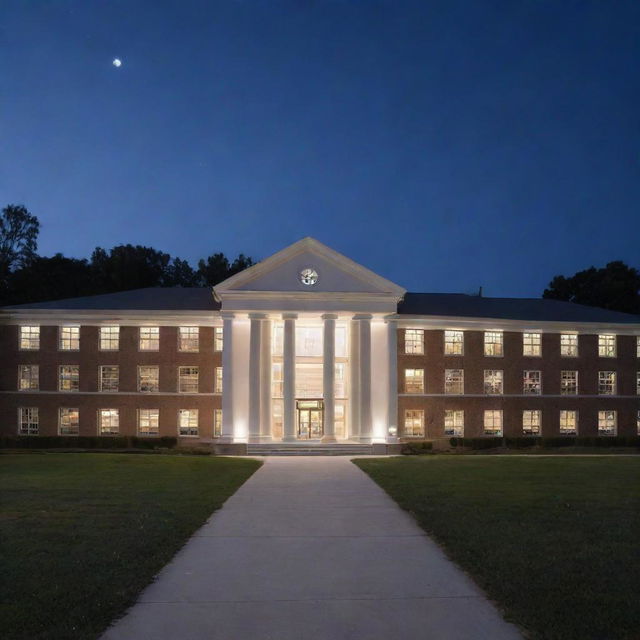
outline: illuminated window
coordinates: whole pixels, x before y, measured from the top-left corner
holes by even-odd
[[[283,356],[284,326],[282,322],[272,322],[272,355],[277,356]]]
[[[98,413],[98,423],[99,435],[117,435],[119,432],[119,410],[114,408],[110,409],[100,409]]]
[[[578,419],[578,413],[574,410],[561,410],[559,420],[559,429],[560,435],[577,435]]]
[[[464,369],[445,369],[445,379],[444,390],[445,394],[464,394]]]
[[[221,437],[222,433],[222,409],[214,409],[214,430],[213,437]]]
[[[198,409],[181,409],[179,412],[179,436],[198,436]]]
[[[139,327],[139,351],[159,351],[159,327]]]
[[[405,369],[405,393],[424,393],[424,369],[415,369]]]
[[[484,434],[492,436],[502,436],[503,424],[503,414],[502,410],[484,410]]]
[[[103,351],[115,351],[119,349],[120,326],[104,326],[100,328],[100,335],[99,348]]]
[[[616,336],[608,334],[600,334],[598,337],[598,352],[600,357],[616,357]]]
[[[283,398],[283,363],[272,363],[272,398]]]
[[[560,391],[561,395],[577,395],[578,391],[578,371],[572,371],[568,370],[566,371],[561,371],[561,381]]]
[[[540,435],[541,427],[541,410],[523,410],[522,424],[523,428],[523,433],[526,435]]]
[[[188,366],[180,366],[178,369],[178,391],[181,393],[197,393],[198,389],[199,371],[198,367]]]
[[[484,393],[490,395],[498,395],[503,394],[503,370],[484,370]]]
[[[79,350],[80,346],[80,328],[77,326],[64,326],[59,328],[59,350]]]
[[[541,333],[523,333],[523,356],[541,356],[542,354],[541,337]]]
[[[598,374],[598,395],[616,395],[616,372],[612,371],[600,371]]]
[[[321,398],[323,395],[323,364],[315,362],[296,362],[295,367],[295,394],[297,398]]]
[[[199,352],[199,327],[178,327],[178,350],[185,352]]]
[[[638,336],[637,339],[636,351],[636,355],[639,359],[640,357],[640,336]]]
[[[155,365],[148,366],[138,366],[138,391],[143,392],[159,392],[159,366]]]
[[[138,409],[138,434],[141,436],[159,436],[159,409]]]
[[[346,369],[345,363],[335,362],[334,385],[334,398],[343,398],[347,397],[346,388],[345,368]]]
[[[223,367],[215,367],[214,393],[223,393]]]
[[[464,349],[464,333],[461,331],[445,330],[444,335],[444,355],[463,355]]]
[[[19,407],[18,430],[18,435],[38,435],[39,429],[39,411],[37,407]]]
[[[79,365],[64,365],[59,367],[59,391],[65,391],[74,392],[79,390]]]
[[[444,435],[462,437],[464,434],[464,410],[445,410],[444,415]]]
[[[20,391],[39,390],[39,365],[19,365],[18,388]]]
[[[335,357],[347,357],[347,327],[338,325],[335,328]]]
[[[105,392],[117,392],[119,389],[119,365],[102,365],[100,368],[100,391]]]
[[[636,377],[636,394],[639,395],[640,395],[640,371],[638,371]]]
[[[283,405],[283,400],[279,399],[274,399],[272,402],[272,420],[271,422],[272,436],[275,440],[283,436],[283,416],[284,412]]]
[[[79,408],[59,408],[59,435],[78,435],[79,431]]]
[[[405,329],[405,354],[424,354],[424,330],[420,329]]]
[[[503,357],[503,332],[499,331],[484,331],[484,352],[485,356],[498,357]]]
[[[224,344],[223,339],[223,327],[214,327],[214,351],[218,352],[222,352]]]
[[[525,370],[523,373],[523,394],[530,395],[541,395],[541,371],[531,370]]]
[[[640,410],[638,410],[637,413],[637,435],[640,435]]]
[[[405,437],[424,437],[424,410],[405,410],[404,433]]]
[[[617,431],[617,411],[613,410],[598,411],[598,435],[615,436]]]
[[[561,334],[560,338],[561,352],[561,356],[570,357],[578,357],[578,334]]]
[[[21,326],[19,333],[19,348],[22,350],[38,350],[40,347],[40,326]]]
[[[300,326],[296,325],[295,330],[295,353],[297,357],[319,357],[323,355],[323,330],[322,326]]]

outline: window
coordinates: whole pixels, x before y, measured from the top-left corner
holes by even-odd
[[[424,393],[424,369],[405,369],[405,393]]]
[[[59,367],[59,391],[66,391],[73,392],[79,390],[79,365],[64,365]]]
[[[300,326],[296,323],[295,330],[295,352],[296,356],[307,357],[319,357],[323,355],[323,326]]]
[[[561,334],[560,338],[560,342],[561,356],[570,357],[578,357],[578,334]]]
[[[616,357],[616,336],[608,334],[600,334],[598,337],[598,352],[600,357]]]
[[[560,410],[559,429],[560,435],[577,435],[578,419],[577,411],[573,410]]]
[[[39,388],[39,365],[19,365],[18,384],[19,391],[38,390]]]
[[[424,354],[424,330],[420,329],[405,329],[405,354]]]
[[[222,437],[222,409],[214,409],[214,430],[213,437]]]
[[[523,410],[522,425],[524,435],[540,435],[541,429],[541,410]]]
[[[613,410],[598,411],[598,435],[611,436],[615,436],[617,431],[617,411]]]
[[[639,435],[640,437],[640,410],[638,410],[637,415],[637,435]]]
[[[79,431],[79,409],[75,408],[59,408],[59,435],[78,435]]]
[[[638,371],[636,375],[636,394],[639,395],[640,395],[640,371]]]
[[[139,351],[159,351],[159,327],[140,327],[139,332]]]
[[[117,351],[119,347],[120,326],[102,326],[100,329],[100,338],[99,347],[101,351]]]
[[[117,435],[119,432],[119,409],[100,409],[98,413],[98,425],[99,435]]]
[[[117,392],[119,389],[119,365],[100,365],[100,392]]]
[[[77,326],[64,326],[59,328],[59,350],[79,350],[80,346],[80,328]]]
[[[464,369],[447,369],[445,372],[445,379],[444,390],[445,394],[464,394]]]
[[[198,436],[198,409],[181,409],[179,412],[179,436]]]
[[[335,362],[334,385],[334,394],[335,398],[343,398],[347,397],[346,388],[345,366],[345,362]]]
[[[215,367],[214,393],[223,393],[223,367]]]
[[[214,351],[219,352],[223,352],[223,327],[214,327]]]
[[[523,333],[523,356],[541,356],[542,354],[541,337],[541,333]]]
[[[572,371],[568,370],[566,371],[561,371],[561,380],[560,391],[561,395],[577,395],[578,391],[578,371]]]
[[[492,436],[502,436],[503,422],[503,414],[502,410],[484,410],[484,434]]]
[[[199,352],[199,327],[178,327],[178,350],[188,352]]]
[[[444,434],[450,436],[457,436],[462,437],[464,434],[464,410],[445,410],[444,415]]]
[[[159,392],[159,366],[155,365],[150,366],[138,366],[138,391],[143,392]]]
[[[503,356],[503,332],[499,331],[484,331],[484,356],[499,357]]]
[[[199,372],[198,367],[180,366],[178,369],[178,391],[181,393],[198,393],[198,384]]]
[[[272,398],[283,398],[283,363],[272,363]]]
[[[336,325],[335,330],[335,357],[347,357],[347,326]]]
[[[616,395],[616,372],[612,371],[600,371],[598,374],[598,395]]]
[[[503,370],[484,370],[484,393],[491,395],[499,395],[503,393]]]
[[[159,436],[159,409],[138,409],[138,434],[141,436]]]
[[[40,347],[40,326],[21,326],[19,333],[19,348],[22,350],[38,350]]]
[[[444,335],[444,355],[463,355],[464,349],[464,333],[461,331],[445,330]]]
[[[404,433],[405,437],[424,437],[424,410],[405,410]]]
[[[39,429],[39,411],[37,407],[19,407],[18,430],[18,435],[38,435]]]
[[[541,395],[541,371],[524,370],[523,373],[523,393],[527,395]]]
[[[640,336],[637,337],[636,354],[637,358],[640,358]]]

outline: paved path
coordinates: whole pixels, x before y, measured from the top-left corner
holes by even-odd
[[[127,614],[103,636],[103,640],[390,640],[447,640],[516,639],[521,637],[514,627],[506,623],[476,587],[372,480],[344,457],[271,457],[209,520],[162,571]]]

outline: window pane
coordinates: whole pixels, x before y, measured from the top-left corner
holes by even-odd
[[[179,351],[196,352],[199,350],[199,327],[178,327],[178,347]]]
[[[424,330],[420,329],[405,329],[405,354],[424,354]]]
[[[485,331],[484,336],[484,350],[485,356],[489,356],[498,357],[503,356],[503,332],[491,331]]]
[[[159,435],[159,409],[140,409],[138,412],[138,433],[142,436],[155,436]]]
[[[106,326],[104,327],[100,327],[100,350],[108,350],[110,351],[119,349],[119,326]]]
[[[38,435],[39,429],[39,411],[37,407],[23,407],[19,409],[19,424],[18,431],[19,435]]]
[[[463,355],[464,347],[464,334],[462,331],[446,330],[444,333],[444,338],[445,342],[444,347],[444,351],[445,355]]]
[[[139,332],[139,350],[144,351],[155,351],[159,350],[159,327],[140,327]]]
[[[38,350],[40,347],[40,326],[21,326],[19,334],[19,348],[23,350]]]

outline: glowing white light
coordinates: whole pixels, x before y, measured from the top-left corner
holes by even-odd
[[[112,61],[113,66],[118,67],[119,67],[122,65],[122,61],[120,59],[116,58]]]

